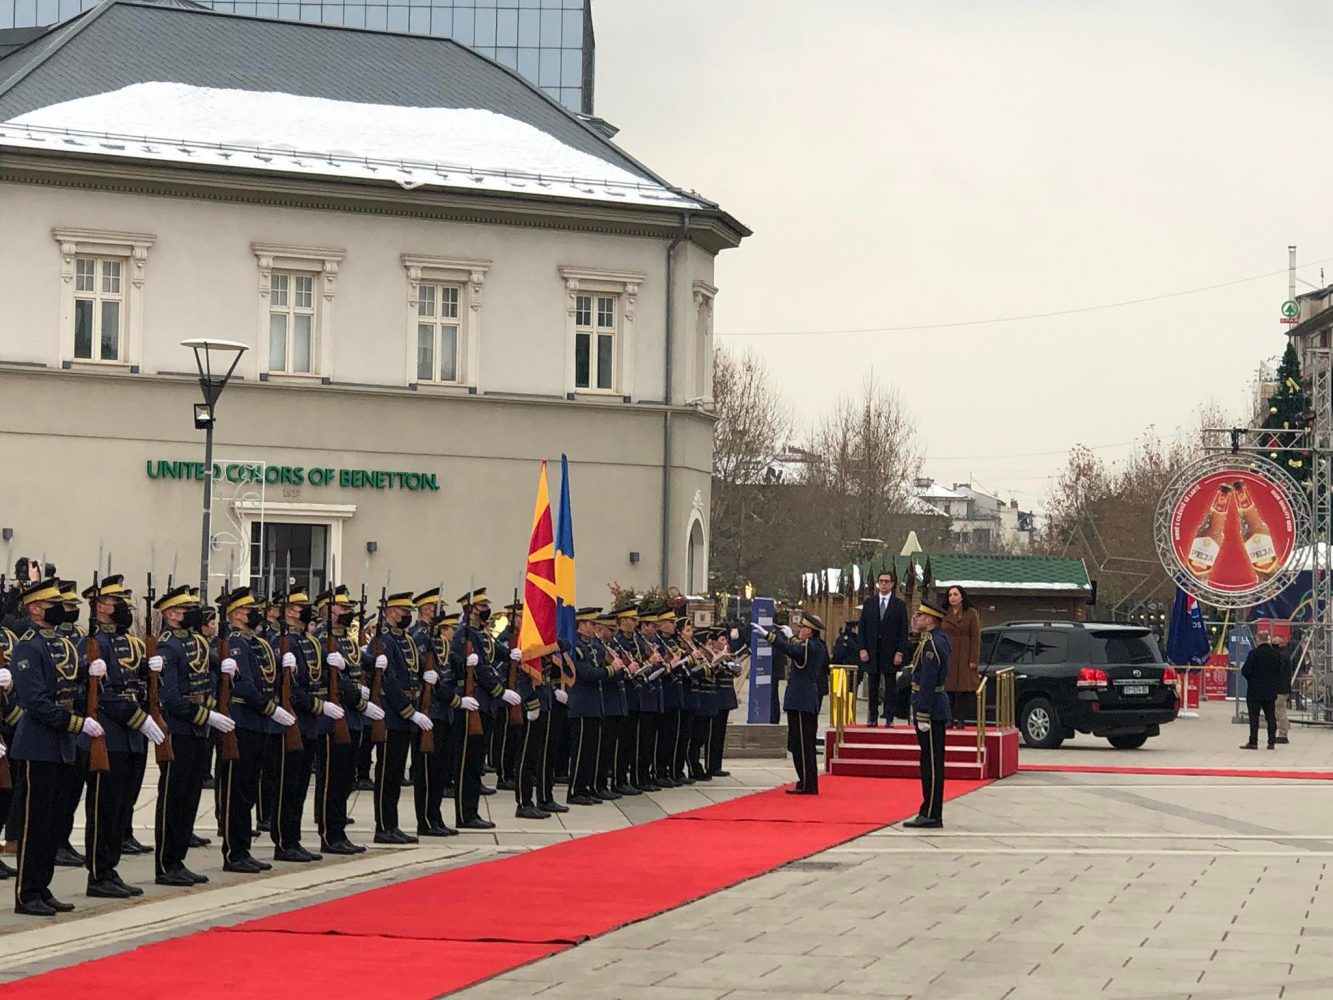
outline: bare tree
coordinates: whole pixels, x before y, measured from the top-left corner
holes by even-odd
[[[712,557],[712,583],[725,588],[736,587],[753,577],[763,553],[758,544],[760,529],[776,520],[782,484],[773,464],[790,438],[792,425],[790,411],[773,388],[767,368],[752,350],[737,356],[720,347],[714,353],[714,403],[716,416],[711,505]]]
[[[859,398],[841,398],[830,413],[813,429],[807,449],[816,459],[808,467],[806,483],[821,515],[810,524],[826,559],[840,565],[847,557],[846,547],[863,538],[877,537],[894,542],[895,522],[910,512],[911,489],[921,464],[914,421],[896,390],[877,383],[873,374],[866,379]]]

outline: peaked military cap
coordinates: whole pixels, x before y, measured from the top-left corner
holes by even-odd
[[[945,613],[939,606],[932,602],[923,599],[919,605],[917,613],[927,615],[939,619],[945,618]]]
[[[199,600],[192,588],[187,585],[183,585],[170,590],[155,602],[154,607],[159,611],[164,611],[173,608],[195,606],[199,604]]]
[[[299,588],[287,594],[283,603],[290,605],[307,605],[311,603],[309,595],[304,591]]]
[[[242,587],[232,590],[227,596],[226,613],[229,615],[237,610],[255,608],[259,606],[249,587]]]
[[[21,592],[21,601],[25,606],[40,601],[59,602],[61,599],[60,580],[48,579],[29,583]]]
[[[440,587],[435,587],[418,594],[414,599],[414,606],[420,607],[426,604],[434,603],[438,605],[445,603],[440,597]]]
[[[818,632],[823,632],[825,627],[821,618],[816,614],[812,612],[803,612],[801,616],[801,624]]]
[[[82,597],[87,600],[92,600],[96,598],[113,597],[127,600],[132,598],[132,592],[124,588],[124,577],[120,575],[113,575],[103,579],[99,585],[87,588],[82,593]]]
[[[388,595],[384,607],[408,608],[410,609],[414,607],[412,591],[409,591]]]
[[[602,614],[602,607],[583,607],[576,610],[576,621],[596,621]]]
[[[459,598],[457,603],[464,606],[470,606],[490,603],[489,599],[486,593],[486,588],[478,588],[466,593]]]
[[[452,612],[439,617],[438,624],[442,626],[457,626],[461,619],[461,614],[457,612]]]
[[[60,599],[62,603],[79,603],[80,601],[77,582],[61,580],[57,582],[60,592]]]

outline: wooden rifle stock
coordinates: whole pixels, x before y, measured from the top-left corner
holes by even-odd
[[[420,711],[429,717],[432,702],[433,686],[425,683],[423,678]],[[434,734],[432,730],[424,730],[420,731],[420,749],[422,753],[433,753],[435,749]],[[437,670],[438,663],[432,639],[432,647],[428,652],[424,663],[425,671]]]
[[[383,634],[385,613],[385,597],[382,595],[373,648],[372,653],[376,661],[384,654]],[[382,687],[384,670],[372,665],[373,675],[370,687],[370,702],[382,708]],[[383,744],[387,739],[387,731],[384,719],[372,721],[371,732],[372,743]]]
[[[216,641],[216,650],[220,667],[223,660],[230,658],[230,652],[227,640],[227,627],[225,614],[227,601],[225,591],[219,600],[218,617],[218,633]],[[226,761],[234,761],[239,759],[239,749],[235,731],[219,734],[219,759]],[[217,712],[231,719],[230,707],[232,692],[232,677],[223,671],[220,681]]]
[[[479,711],[468,711],[467,734],[470,736],[483,734],[483,726]],[[476,682],[475,667],[467,663],[465,670],[465,681],[464,688],[465,696],[475,698]],[[472,643],[469,639],[464,645],[465,662],[470,659],[474,652]]]
[[[329,672],[328,681],[327,700],[332,704],[341,708],[340,691],[340,679],[338,670],[327,663],[327,656],[338,652],[338,643],[334,633],[333,612],[335,602],[332,595],[332,585],[330,585],[330,594],[328,616],[328,628],[326,646],[326,668]],[[347,744],[351,742],[350,731],[345,717],[334,720],[333,730],[334,742],[338,744]]]
[[[174,761],[174,751],[172,746],[171,735],[160,709],[160,675],[150,669],[147,688],[148,695],[148,714],[163,732],[163,741],[154,748],[156,762],[160,765]],[[152,575],[150,572],[148,590],[145,599],[144,643],[146,656],[150,658],[158,655],[157,640],[152,628],[152,614],[155,594],[151,582]]]
[[[96,615],[97,593],[100,588],[98,577],[94,573],[93,584],[93,596],[89,603],[90,607],[89,629],[85,644],[85,659],[89,665],[96,659],[101,658],[100,643],[97,638],[98,626]],[[90,773],[101,773],[109,770],[109,759],[104,735],[90,739],[88,769]],[[100,694],[100,678],[93,677],[89,672],[86,708],[86,717],[96,720],[99,712]]]
[[[288,627],[286,621],[286,606],[284,602],[279,667],[282,677],[280,703],[282,708],[295,717],[292,701],[292,671],[287,669],[280,661],[289,653],[289,644]],[[285,751],[299,752],[304,748],[298,722],[294,722],[285,728],[283,735]]]

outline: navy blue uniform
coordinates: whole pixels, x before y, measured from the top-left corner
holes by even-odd
[[[422,653],[409,632],[401,628],[385,627],[379,637],[383,638],[382,651],[388,662],[382,677],[382,706],[385,712],[386,741],[376,760],[374,800],[376,833],[383,834],[400,830],[398,810],[402,780],[411,746],[419,730],[411,720],[419,709]],[[367,652],[368,668],[373,670],[374,654]]]
[[[455,768],[455,812],[457,825],[480,818],[479,807],[483,758],[487,728],[492,725],[494,706],[502,704],[501,697],[506,689],[497,666],[495,640],[482,628],[475,627],[469,623],[460,623],[450,643],[449,661],[460,696],[466,691],[466,682],[469,671],[474,677],[472,697],[478,701],[483,733],[468,734],[469,712],[458,706],[451,729],[451,758]],[[468,647],[479,659],[474,669],[466,666]]]
[[[439,624],[418,620],[409,631],[420,652],[420,671],[419,681],[423,700],[427,689],[424,678],[427,669],[433,669],[439,678],[430,691],[429,716],[435,724],[431,752],[422,751],[420,736],[415,739],[412,746],[412,771],[418,834],[426,833],[433,828],[445,828],[441,808],[451,769],[449,765],[450,729],[457,699],[452,670],[449,665],[448,650],[444,645]]]
[[[337,676],[340,705],[344,710],[351,741],[344,744],[337,743],[331,731],[317,744],[315,767],[315,816],[322,850],[329,850],[331,845],[350,845],[346,835],[347,805],[354,783],[356,750],[365,722],[363,714],[369,701],[362,692],[363,670],[360,651],[344,627],[335,627],[332,632],[337,651],[343,658],[346,666]],[[328,628],[318,624],[314,633],[324,659],[328,656]]]
[[[159,704],[172,740],[173,760],[160,765],[156,808],[154,855],[155,875],[161,876],[184,867],[194,822],[198,810],[209,753],[207,722],[209,712],[216,709],[216,675],[212,669],[210,651],[204,638],[188,629],[166,631],[158,639],[157,652],[164,662],[159,681]]]
[[[252,812],[260,791],[261,769],[276,774],[281,765],[282,727],[272,718],[278,706],[275,696],[278,669],[272,645],[258,633],[247,630],[232,630],[225,640],[226,655],[237,663],[237,671],[231,682],[229,713],[236,724],[237,760],[220,760],[219,796],[223,812],[222,849],[225,862],[238,862],[250,857],[252,838]],[[269,791],[270,807],[274,793]]]
[[[568,689],[568,710],[572,725],[573,745],[568,792],[568,798],[593,796],[598,786],[599,763],[602,758],[603,722],[605,713],[604,690],[612,677],[605,648],[598,639],[579,636],[572,651],[576,681]]]
[[[946,730],[950,717],[949,701],[946,686],[951,660],[951,645],[947,636],[938,628],[922,633],[912,658],[911,707],[920,750],[920,767],[923,796],[919,816],[928,820],[941,821],[944,784]]]
[[[727,730],[730,712],[738,707],[738,701],[734,681],[740,672],[739,665],[732,656],[728,655],[714,666],[713,677],[716,689],[715,698],[715,712],[711,726],[708,754],[705,764],[710,775],[717,777],[728,776],[722,765],[725,748]]]
[[[789,667],[783,705],[789,720],[788,746],[793,755],[798,778],[797,790],[810,794],[818,794],[818,768],[815,751],[815,739],[821,702],[819,678],[828,669],[828,651],[822,639],[817,634],[806,640],[787,639],[782,633],[770,633],[767,640],[786,656]]]

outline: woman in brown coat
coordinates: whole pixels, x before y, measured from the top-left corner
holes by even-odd
[[[978,670],[980,651],[981,624],[978,612],[973,607],[963,587],[955,585],[948,587],[946,613],[941,626],[951,644],[951,667],[946,683],[946,690],[949,694],[952,720],[955,727],[964,728],[967,719],[974,719],[976,714],[976,691],[980,681]]]

